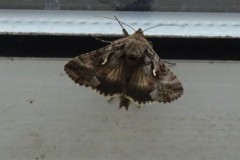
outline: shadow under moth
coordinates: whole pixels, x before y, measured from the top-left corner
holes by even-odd
[[[109,45],[94,51],[80,55],[74,58],[67,63],[64,68],[69,77],[76,83],[93,89],[106,96],[120,96],[120,101],[119,108],[125,107],[127,110],[129,105],[130,101],[140,105],[143,104],[156,101],[165,103],[173,101],[178,98],[183,94],[183,88],[181,83],[177,77],[171,72],[153,49],[151,43],[144,37],[142,28],[136,30],[134,34],[130,35],[128,33],[122,26],[123,22],[120,21],[115,17],[122,28],[125,37],[111,42]]]

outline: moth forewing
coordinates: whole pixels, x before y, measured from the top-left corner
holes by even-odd
[[[65,71],[74,82],[91,88],[106,96],[120,95],[120,101],[119,108],[124,107],[128,110],[129,101],[131,101],[141,105],[147,103],[156,101],[165,103],[170,102],[180,97],[183,93],[183,87],[178,79],[165,65],[154,51],[151,44],[145,38],[141,29],[138,29],[134,34],[118,40],[114,41],[109,45],[105,47],[76,57],[69,61],[65,66]]]

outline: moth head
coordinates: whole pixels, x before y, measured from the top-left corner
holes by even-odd
[[[140,27],[135,33],[140,34],[144,35],[143,34],[143,31]]]
[[[140,28],[138,30],[134,32],[135,33],[128,37],[130,37],[136,39],[136,40],[144,43],[148,43],[147,39],[145,38],[143,33],[145,32]]]
[[[142,60],[143,54],[145,51],[146,47],[148,47],[149,43],[145,38],[143,34],[143,30],[140,28],[132,35],[128,37],[131,39],[135,39],[133,40],[129,40],[130,43],[128,43],[126,49],[127,47],[126,54],[127,62],[129,62],[131,64],[135,64],[141,61]]]
[[[131,63],[131,64],[135,62],[140,62],[138,61],[142,58],[142,54],[143,50],[142,52],[142,47],[139,47],[139,42],[133,41],[133,42],[129,44],[128,49],[126,51],[126,56],[127,62]]]
[[[140,37],[144,37],[143,32],[144,31],[140,28],[136,31],[135,32],[133,35],[135,37],[139,38]]]

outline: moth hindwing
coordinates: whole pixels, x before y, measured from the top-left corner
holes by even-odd
[[[156,101],[165,103],[170,102],[180,97],[183,93],[183,89],[182,85],[178,79],[166,66],[155,52],[150,44],[145,38],[141,29],[139,29],[133,34],[112,42],[107,46],[94,51],[77,56],[68,62],[65,66],[65,71],[74,82],[91,88],[106,96],[120,95],[120,103],[119,108],[124,107],[128,110],[129,102],[131,101],[139,104],[143,104]]]

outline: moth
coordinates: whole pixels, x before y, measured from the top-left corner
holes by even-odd
[[[156,101],[166,103],[174,101],[183,94],[183,86],[175,74],[173,74],[160,58],[154,50],[150,42],[144,37],[143,30],[140,28],[131,35],[122,27],[122,22],[115,17],[122,28],[125,37],[111,42],[110,44],[102,48],[78,56],[69,61],[65,66],[64,69],[69,77],[76,83],[92,88],[105,96],[120,96],[120,101],[119,108],[125,107],[127,111],[130,101],[140,105],[143,104]]]

